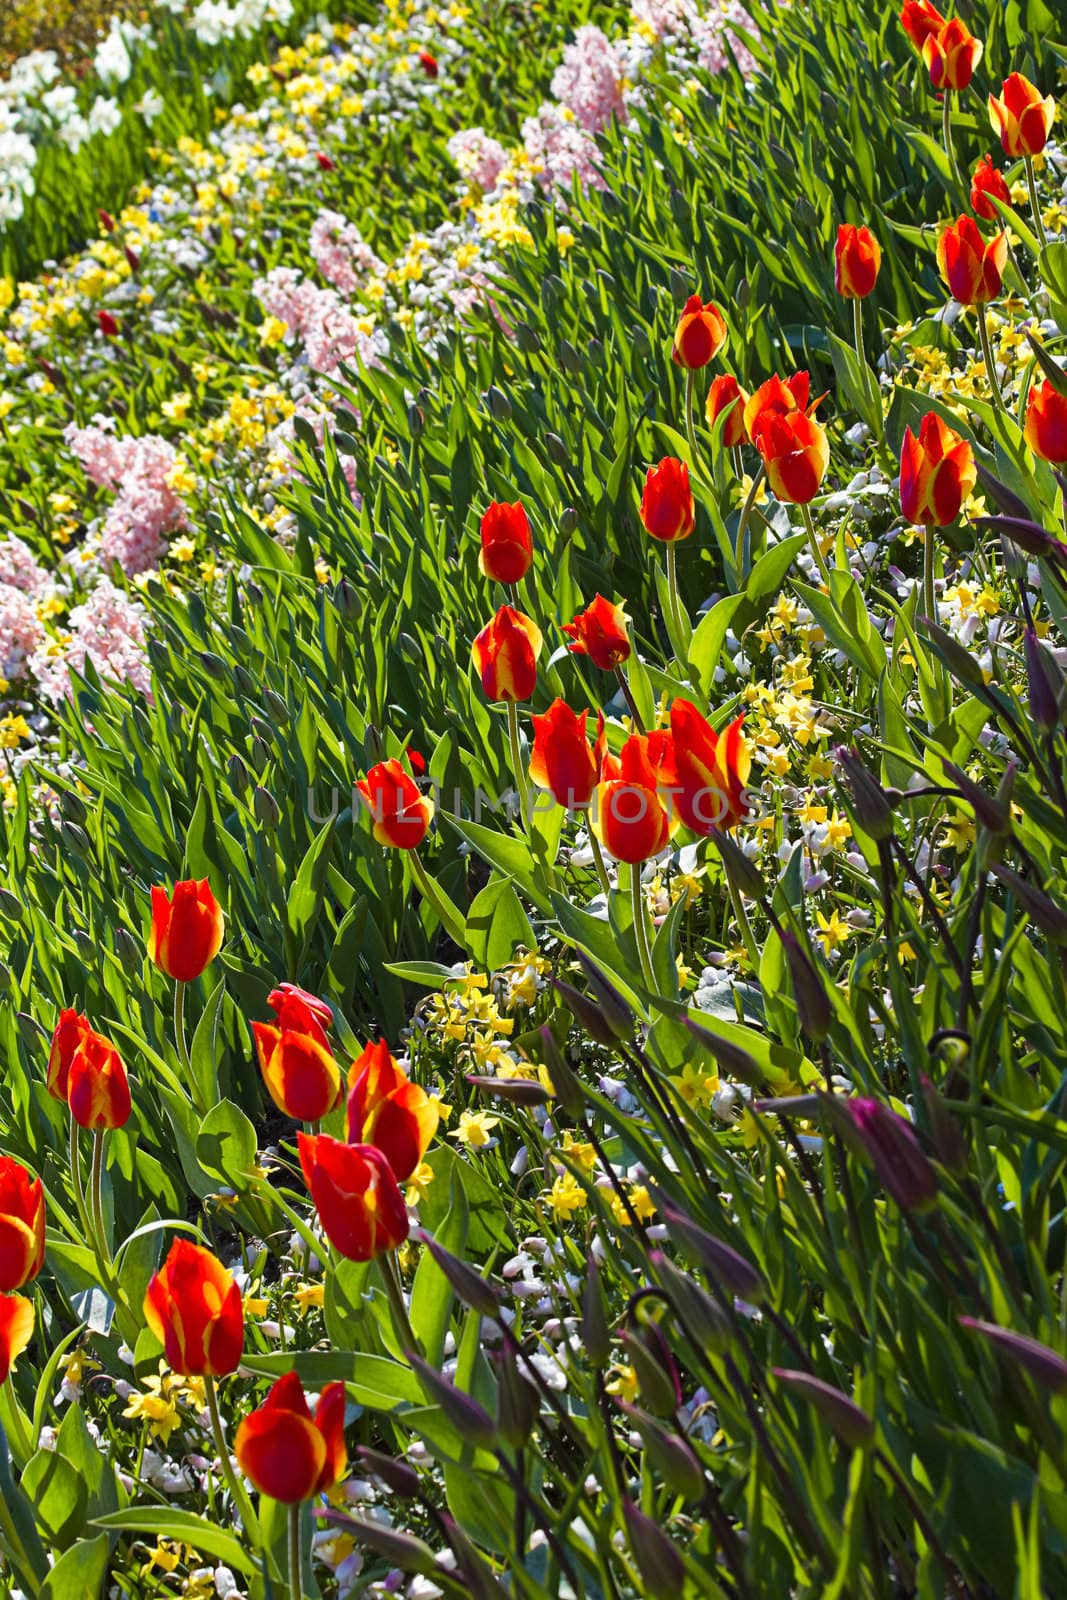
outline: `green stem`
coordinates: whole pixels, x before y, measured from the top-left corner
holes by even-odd
[[[759,952],[751,925],[739,890],[732,880],[727,869],[726,875],[728,890],[735,919],[738,923],[743,943],[747,953],[754,977],[758,979],[760,961]]]
[[[611,887],[600,843],[592,829],[591,821],[588,828],[591,849],[600,885],[606,899],[610,897]]]
[[[698,463],[698,452],[692,413],[695,381],[695,374],[693,368],[687,369],[684,409],[685,431],[691,454],[691,468],[695,473]]]
[[[924,605],[928,618],[935,624],[939,622],[935,585],[936,573],[936,530],[933,525],[926,525],[924,533],[923,589]],[[947,714],[950,685],[947,671],[931,649],[931,663],[937,690],[937,710],[935,714],[935,724]]]
[[[977,306],[977,322],[979,339],[991,391],[995,404],[1007,413],[1007,409],[1000,386],[988,334],[986,306],[984,302],[979,302]]]
[[[303,1600],[303,1589],[300,1529],[301,1507],[299,1503],[289,1506],[288,1519],[288,1571],[291,1600]]]
[[[942,124],[943,142],[951,173],[958,184],[961,180],[953,146],[952,133],[952,90],[946,89],[943,95]]]
[[[200,1104],[198,1087],[193,1076],[191,1060],[187,1040],[185,1022],[185,993],[187,985],[181,981],[175,981],[173,1017],[176,1048],[187,1086],[191,1092],[198,1110],[203,1116],[208,1108]]]
[[[102,1199],[103,1154],[106,1129],[96,1127],[93,1132],[93,1145],[90,1188],[90,1201],[93,1230],[97,1241],[97,1251],[101,1266],[109,1280],[113,1278],[112,1261],[105,1228]]]
[[[676,546],[673,541],[666,545],[666,569],[668,585],[668,598],[679,649],[683,648],[688,625],[682,608],[679,591],[677,573]]]
[[[1032,156],[1026,154],[1024,161],[1028,190],[1035,231],[1042,250],[1047,247],[1047,236],[1045,232],[1038,196]]]
[[[208,1373],[204,1378],[205,1392],[215,1447],[220,1459],[220,1464],[246,1533],[257,1546],[260,1540],[259,1524],[248,1494],[233,1467],[222,1426],[214,1377]]]
[[[617,666],[615,670],[616,676],[629,710],[636,732],[641,733],[645,731],[642,718],[627,679],[621,667]]]
[[[403,1349],[422,1355],[423,1348],[411,1325],[394,1257],[391,1252],[386,1252],[377,1258],[379,1268],[392,1313],[396,1333]]]
[[[875,431],[880,435],[881,431],[881,417],[876,388],[873,383],[871,370],[865,358],[862,322],[862,300],[856,296],[852,301],[854,343],[865,392],[870,404]]]
[[[71,1113],[69,1131],[69,1158],[74,1196],[80,1220],[85,1231],[87,1241],[93,1249],[95,1255],[100,1253],[93,1235],[93,1226],[82,1183],[79,1136],[80,1126]]]
[[[634,927],[639,959],[644,983],[650,993],[656,993],[657,989],[647,928],[647,913],[641,878],[641,863],[630,864],[630,874],[632,909]]]
[[[529,829],[531,818],[529,791],[527,776],[522,759],[517,707],[513,700],[506,701],[509,739],[516,784],[518,789],[524,829]]]
[[[819,548],[816,532],[809,505],[803,502],[800,507],[812,555],[824,583],[829,587],[830,581],[830,572],[826,562]]]
[[[442,894],[435,883],[429,876],[416,850],[410,848],[406,853],[422,894],[433,908],[447,933],[460,948],[465,948],[466,938],[465,926],[456,908]]]
[[[765,473],[765,467],[762,461],[753,478],[740,515],[735,547],[735,564],[739,582],[745,574],[744,557],[745,541],[748,525]]]

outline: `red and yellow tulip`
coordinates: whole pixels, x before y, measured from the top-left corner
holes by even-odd
[[[132,1104],[126,1068],[115,1046],[100,1034],[90,1030],[81,1039],[71,1059],[67,1081],[67,1100],[72,1117],[82,1127],[90,1129],[114,1129],[124,1126],[131,1114]]]
[[[874,289],[880,269],[882,256],[881,247],[868,227],[843,224],[838,229],[835,247],[835,283],[837,292],[845,298],[854,299],[866,298]]]
[[[530,618],[509,605],[504,605],[478,635],[472,648],[473,663],[481,678],[483,691],[490,701],[518,702],[530,699],[536,686],[537,672],[536,666],[543,642],[541,631]]]
[[[684,699],[677,699],[671,707],[671,730],[674,760],[674,801],[680,819],[691,830],[702,835],[734,826],[747,815],[745,791],[751,765],[751,754],[742,732],[744,714],[735,718],[721,734],[716,732],[694,704]]]
[[[909,522],[926,526],[946,526],[954,521],[975,486],[977,475],[973,450],[970,444],[952,429],[934,412],[923,417],[917,436],[906,426],[902,446],[899,483],[902,514]]]
[[[480,525],[481,549],[479,559],[480,570],[486,576],[508,586],[516,584],[524,577],[532,562],[533,552],[532,535],[526,511],[520,500],[511,504],[492,501],[483,516]]]
[[[434,813],[434,804],[431,798],[422,794],[414,780],[396,758],[375,764],[355,786],[372,819],[374,837],[380,845],[407,850],[416,849],[425,837]]]
[[[276,1106],[288,1116],[303,1122],[317,1122],[339,1104],[342,1090],[340,1070],[327,1045],[312,1033],[293,1027],[253,1022],[252,1027],[260,1068],[267,1088]]]
[[[383,1041],[367,1045],[348,1074],[347,1131],[349,1144],[373,1145],[385,1155],[396,1181],[403,1184],[414,1173],[435,1135],[440,1117],[438,1102],[408,1078]]]
[[[259,1492],[287,1505],[296,1505],[330,1489],[343,1477],[348,1462],[344,1436],[345,1388],[340,1381],[331,1382],[321,1391],[313,1416],[296,1371],[286,1374],[272,1386],[265,1401],[242,1420],[235,1437],[234,1450],[241,1470]]]
[[[206,879],[177,882],[171,896],[161,887],[152,888],[152,921],[148,939],[148,956],[169,977],[180,982],[191,982],[199,976],[216,956],[221,946],[224,929],[223,914]]]
[[[707,365],[724,345],[727,335],[726,324],[717,306],[713,302],[702,303],[699,295],[694,294],[689,298],[684,307],[675,333],[673,355],[675,362],[691,370],[699,369]]]
[[[603,714],[598,713],[597,741],[591,743],[585,731],[589,711],[575,712],[557,697],[546,713],[532,718],[535,734],[529,769],[530,778],[540,788],[551,791],[557,803],[568,809],[580,809],[588,804],[600,776],[605,746]]]
[[[242,1295],[230,1271],[209,1251],[181,1237],[173,1242],[165,1262],[149,1282],[143,1309],[148,1326],[163,1345],[166,1362],[175,1372],[190,1376],[223,1376],[237,1369],[243,1351],[244,1327]]]
[[[1001,292],[1003,271],[1007,257],[1007,240],[1003,231],[987,242],[983,237],[974,219],[965,215],[942,232],[937,247],[939,269],[952,297],[962,305],[983,304],[996,298]]]
[[[1016,72],[1003,81],[1001,97],[990,95],[988,102],[991,126],[999,136],[1005,154],[1013,158],[1038,155],[1044,148],[1056,114],[1055,99],[1050,95],[1042,97],[1035,85],[1023,75]]]
[[[705,410],[708,427],[712,429],[723,412],[729,412],[723,425],[720,439],[724,448],[733,448],[750,442],[745,420],[745,410],[750,398],[733,374],[721,374],[714,379],[709,389]]]
[[[400,1246],[409,1234],[409,1223],[404,1201],[386,1154],[372,1144],[345,1144],[326,1135],[311,1136],[302,1132],[297,1135],[299,1155],[304,1178],[324,1231],[331,1244],[349,1260],[366,1261]]]
[[[42,1182],[11,1157],[0,1156],[0,1292],[6,1293],[20,1288],[35,1279],[43,1264],[45,1244],[45,1202]]]
[[[640,508],[641,520],[647,532],[658,541],[669,543],[688,537],[695,528],[695,511],[687,464],[676,458],[666,457],[647,471]]]
[[[574,641],[568,647],[572,653],[586,655],[600,670],[611,671],[625,663],[630,656],[631,647],[627,629],[628,618],[622,608],[598,593],[586,610],[577,614],[571,622],[562,625],[562,631]]]
[[[1033,385],[1029,391],[1024,430],[1025,439],[1030,448],[1039,458],[1058,466],[1067,465],[1067,398],[1046,379],[1040,384]]]

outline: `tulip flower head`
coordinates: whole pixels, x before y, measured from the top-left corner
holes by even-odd
[[[695,833],[705,835],[734,826],[747,815],[745,792],[751,766],[751,754],[742,732],[743,715],[736,717],[720,735],[691,702],[679,698],[671,707],[671,729],[675,779],[673,797],[680,820]]]
[[[180,982],[190,982],[198,978],[218,953],[222,943],[224,927],[223,914],[206,879],[176,882],[171,896],[161,887],[152,888],[152,922],[148,940],[148,956],[168,977]]]
[[[437,1131],[440,1115],[438,1102],[419,1085],[411,1081],[392,1055],[384,1041],[367,1045],[359,1058],[353,1064],[348,1075],[347,1131],[350,1144],[373,1145],[385,1155],[397,1183],[406,1182],[416,1170]]]
[[[12,1158],[0,1155],[0,1292],[6,1293],[20,1288],[35,1279],[43,1264],[45,1244],[45,1203],[42,1183]]]
[[[724,448],[733,448],[750,442],[745,422],[745,410],[750,398],[732,374],[721,374],[714,379],[709,389],[706,404],[706,417],[709,429],[713,429],[719,417],[728,410],[728,415],[723,425],[720,440]]]
[[[100,309],[97,313],[98,324],[101,332],[106,338],[118,338],[120,331],[120,324],[113,314],[106,309]]]
[[[948,525],[956,519],[964,502],[975,488],[977,473],[973,450],[970,444],[952,429],[934,412],[923,417],[917,437],[906,426],[902,446],[899,483],[902,514],[909,522],[927,527]]]
[[[431,798],[421,794],[414,780],[396,758],[374,765],[355,786],[372,819],[374,838],[380,845],[408,850],[417,848],[425,837],[434,813],[434,804]]]
[[[670,820],[659,791],[667,775],[665,770],[669,759],[669,735],[663,735],[650,747],[650,736],[632,735],[623,746],[620,754],[618,775],[601,782],[597,789],[592,825],[601,843],[615,860],[635,864],[659,854],[666,846],[670,833]]]
[[[784,380],[776,374],[766,381],[747,399],[744,409],[744,424],[749,437],[754,440],[758,420],[766,413],[785,415],[797,410],[813,415],[824,396],[810,403],[810,378],[807,371],[799,371]]]
[[[481,678],[483,691],[490,701],[518,702],[530,699],[535,689],[537,676],[536,665],[543,643],[541,631],[531,619],[509,605],[503,605],[476,638],[472,650],[473,663]]]
[[[1047,378],[1040,384],[1032,385],[1028,396],[1024,434],[1027,443],[1036,456],[1057,466],[1067,465],[1067,397],[1053,386]]]
[[[265,1401],[242,1420],[235,1437],[234,1448],[240,1470],[260,1492],[286,1505],[296,1505],[330,1489],[342,1478],[347,1466],[347,1452],[344,1438],[345,1384],[334,1380],[323,1389],[312,1416],[299,1378],[294,1370],[274,1383]]]
[[[940,272],[953,298],[962,305],[984,304],[996,298],[1001,292],[1002,276],[1007,256],[1007,240],[1003,231],[987,242],[983,237],[974,219],[965,215],[943,231],[938,242],[937,255]]]
[[[305,1181],[325,1233],[331,1244],[347,1259],[364,1262],[400,1246],[409,1234],[409,1223],[404,1200],[388,1160],[383,1151],[370,1144],[349,1145],[325,1135],[310,1136],[302,1132],[296,1138]]]
[[[691,370],[699,369],[707,365],[724,345],[728,333],[721,312],[713,302],[702,303],[699,295],[692,295],[684,307],[676,330],[673,349],[673,361]]]
[[[1042,97],[1036,86],[1020,73],[1013,73],[1003,81],[1001,97],[990,95],[988,101],[991,127],[1000,137],[1004,154],[1013,158],[1036,155],[1043,151],[1055,117],[1056,106],[1052,95]]]
[[[882,254],[878,241],[867,227],[844,224],[838,228],[835,250],[835,283],[837,291],[842,297],[850,299],[864,299],[873,291],[880,269]]]
[[[952,18],[939,31],[927,34],[920,51],[930,74],[931,86],[937,91],[964,90],[970,85],[974,70],[983,55],[983,45],[958,18]]]
[[[341,1072],[328,1048],[313,1034],[297,1028],[254,1022],[252,1027],[260,1068],[269,1093],[279,1110],[298,1121],[317,1122],[336,1107],[341,1097]]]
[[[1006,205],[1011,203],[1010,192],[1002,173],[994,165],[988,152],[975,169],[972,178],[970,194],[971,205],[976,215],[986,221],[997,221],[998,213],[990,200],[990,196]]]
[[[603,715],[599,712],[596,744],[591,744],[586,733],[588,710],[577,714],[561,699],[556,699],[546,714],[532,717],[535,735],[529,770],[531,779],[538,787],[551,791],[557,803],[570,810],[583,808],[588,804],[599,778],[605,748]]]
[[[929,0],[905,0],[900,19],[902,27],[916,50],[921,51],[928,37],[938,34],[946,25],[947,20]]]
[[[232,1275],[212,1253],[184,1238],[175,1239],[165,1261],[148,1284],[143,1309],[147,1325],[164,1346],[165,1359],[173,1371],[188,1376],[223,1376],[235,1370],[241,1360],[244,1338],[242,1295]]]
[[[640,508],[641,520],[647,532],[656,540],[669,544],[692,535],[695,525],[695,511],[687,464],[676,458],[666,457],[647,471]]]
[[[275,1013],[277,1026],[282,1029],[294,1029],[300,1032],[309,1033],[325,1046],[328,1042],[326,1032],[333,1020],[331,1008],[327,1002],[294,984],[283,980],[267,997],[267,1004]]]
[[[6,1382],[17,1358],[26,1348],[33,1334],[35,1316],[33,1302],[19,1294],[2,1294],[0,1298],[0,1384]]]
[[[562,631],[574,641],[568,647],[572,653],[587,655],[594,665],[604,671],[612,671],[626,662],[632,652],[627,629],[628,618],[621,608],[598,593],[585,611],[578,613],[570,623],[563,624]]]
[[[115,1046],[100,1034],[90,1030],[83,1037],[71,1060],[67,1083],[67,1100],[72,1117],[82,1127],[90,1129],[114,1129],[124,1126],[131,1114],[132,1104],[126,1068]]]
[[[871,1098],[856,1097],[846,1100],[841,1110],[850,1118],[854,1138],[870,1161],[880,1182],[901,1209],[908,1212],[923,1212],[935,1205],[938,1188],[936,1171],[922,1149],[912,1125],[882,1102]]]
[[[71,1008],[63,1008],[52,1035],[47,1073],[47,1089],[53,1097],[66,1103],[68,1096],[68,1079],[71,1062],[84,1037],[93,1031],[85,1014],[80,1014]]]
[[[829,446],[827,436],[820,424],[804,410],[793,410],[783,414],[769,409],[759,413],[753,433],[753,440],[763,460],[769,485],[778,500],[784,503],[807,504],[817,495],[829,463]]]
[[[533,552],[532,535],[526,511],[520,500],[510,504],[492,501],[483,516],[480,525],[481,550],[479,560],[479,568],[484,575],[506,585],[516,584],[525,576],[532,562]]]

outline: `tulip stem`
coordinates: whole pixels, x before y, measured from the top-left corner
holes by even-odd
[[[303,1600],[302,1560],[300,1531],[301,1507],[299,1503],[290,1505],[288,1513],[288,1571],[291,1600]]]
[[[645,731],[642,717],[625,674],[620,666],[616,666],[615,670],[616,676],[634,724],[634,731],[641,733]]]
[[[209,1373],[204,1376],[204,1385],[213,1438],[223,1472],[246,1533],[258,1545],[260,1538],[259,1523],[249,1497],[233,1466],[222,1425],[214,1376]]]
[[[929,619],[936,624],[939,620],[935,588],[936,566],[936,550],[935,529],[933,525],[925,525],[924,536],[923,588],[924,605]],[[931,664],[937,691],[937,720],[941,719],[948,711],[947,701],[950,691],[948,674],[940,660],[933,656]]]
[[[96,1237],[98,1257],[102,1268],[109,1279],[113,1276],[111,1256],[105,1229],[102,1198],[103,1155],[105,1135],[105,1128],[94,1128],[90,1189],[90,1200],[93,1231]]]
[[[830,581],[830,571],[819,547],[814,524],[809,506],[806,502],[799,504],[813,558],[820,573],[823,582],[829,589]]]
[[[987,323],[986,306],[984,302],[979,302],[976,309],[979,339],[991,391],[995,404],[1002,410],[1007,411],[1000,385],[989,339]]]
[[[657,990],[647,926],[647,911],[641,876],[641,863],[631,863],[630,868],[630,876],[633,923],[640,964],[644,983],[649,992],[655,994]]]
[[[726,869],[726,879],[732,908],[752,970],[754,978],[758,979],[760,962],[760,957],[751,924],[744,906],[740,891],[730,875],[729,869]]]
[[[94,1254],[98,1254],[92,1222],[82,1182],[79,1137],[80,1127],[71,1113],[69,1133],[69,1154],[72,1182],[76,1206],[89,1243],[94,1250]]]
[[[1036,235],[1043,251],[1047,245],[1047,237],[1044,226],[1037,189],[1032,156],[1024,155],[1024,164],[1032,214]]]
[[[741,513],[738,526],[735,549],[735,564],[739,585],[745,574],[744,558],[745,554],[745,539],[749,522],[765,473],[765,465],[761,462],[752,479]]]
[[[942,121],[943,142],[951,174],[958,184],[960,181],[960,176],[953,145],[952,134],[952,93],[951,89],[945,89],[943,96]]]
[[[185,1022],[185,982],[176,980],[175,984],[173,1013],[176,1050],[189,1088],[197,1105],[197,1109],[203,1114],[205,1108],[200,1106],[197,1086],[193,1078],[191,1060],[187,1042]]]
[[[433,908],[449,937],[461,948],[465,948],[465,927],[458,909],[443,894],[428,874],[416,850],[412,847],[406,853],[423,896]]]
[[[687,622],[681,604],[677,574],[676,547],[674,541],[666,545],[666,570],[668,586],[668,598],[675,632],[677,636],[679,650],[683,650],[687,629]],[[683,662],[680,655],[678,661]]]
[[[379,1269],[389,1302],[395,1329],[403,1350],[419,1355],[423,1354],[423,1347],[412,1327],[394,1257],[391,1252],[385,1252],[377,1257]]]
[[[698,451],[692,412],[695,382],[695,369],[689,368],[686,375],[684,410],[685,431],[691,454],[691,468],[695,472],[698,466]]]
[[[529,827],[531,818],[529,790],[526,773],[522,761],[517,706],[513,700],[506,701],[509,739],[516,784],[519,795],[523,825],[524,829]]]
[[[854,340],[856,352],[865,393],[870,404],[874,428],[877,434],[881,435],[881,418],[876,389],[872,383],[872,375],[865,356],[862,322],[862,300],[856,296],[852,301]]]
[[[590,821],[588,826],[591,849],[600,885],[606,899],[610,897],[611,887],[600,843],[594,832]]]

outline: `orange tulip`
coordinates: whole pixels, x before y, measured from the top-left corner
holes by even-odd
[[[68,1080],[71,1062],[84,1037],[92,1032],[86,1015],[78,1013],[69,1007],[61,1010],[52,1036],[47,1074],[47,1089],[53,1097],[66,1103],[68,1096]]]
[[[557,697],[546,714],[532,717],[535,735],[529,768],[530,777],[538,787],[551,791],[557,803],[571,810],[587,806],[598,780],[604,747],[604,718],[599,712],[596,745],[591,745],[586,733],[587,711],[576,713]]]
[[[747,815],[748,809],[744,796],[751,765],[751,756],[742,732],[743,714],[734,719],[721,734],[717,733],[693,704],[684,699],[674,701],[671,710],[671,729],[675,767],[674,802],[681,821],[694,832],[707,836],[714,830],[732,827]]]
[[[957,434],[935,413],[930,412],[921,421],[918,437],[907,426],[905,430],[900,462],[900,496],[902,512],[907,521],[928,527],[949,525],[958,516],[962,505],[974,488],[977,476],[974,455],[970,443]]]
[[[0,1291],[6,1292],[20,1288],[37,1277],[43,1263],[45,1244],[45,1203],[42,1183],[11,1157],[0,1156]]]
[[[988,302],[997,297],[1001,291],[1002,275],[1007,256],[1007,240],[1003,231],[986,243],[973,217],[961,216],[956,224],[948,226],[941,235],[937,247],[937,259],[942,276],[953,298],[961,304],[970,305]]]
[[[30,1300],[18,1294],[0,1295],[0,1384],[5,1383],[17,1358],[27,1346],[33,1334],[34,1322],[34,1307]]]
[[[373,1145],[385,1155],[397,1183],[404,1183],[417,1168],[437,1131],[440,1115],[438,1102],[408,1078],[383,1041],[366,1045],[361,1055],[352,1065],[348,1076],[347,1133],[350,1144]]]
[[[978,216],[987,221],[996,221],[998,213],[987,197],[991,196],[1005,204],[1011,204],[1010,192],[1002,173],[994,166],[990,154],[986,155],[976,168],[972,177],[970,196],[972,208]]]
[[[928,37],[941,31],[945,26],[947,20],[929,0],[905,0],[900,19],[903,29],[916,49],[921,51]]]
[[[660,737],[657,750],[650,752],[648,736],[632,735],[623,746],[619,759],[619,776],[601,782],[597,789],[592,821],[593,828],[604,847],[615,860],[636,864],[660,853],[666,846],[670,832],[670,820],[659,793],[669,738]],[[659,763],[653,757],[658,753]]]
[[[1029,391],[1024,432],[1026,442],[1036,456],[1057,466],[1067,463],[1067,397],[1054,388],[1050,380],[1045,379],[1040,385],[1033,385]]]
[[[574,640],[568,647],[571,652],[588,656],[595,666],[609,672],[627,661],[632,651],[626,626],[628,619],[622,608],[598,594],[585,611],[576,615],[572,622],[562,625],[562,631]]]
[[[691,370],[702,368],[712,360],[726,341],[727,329],[720,311],[714,303],[703,304],[699,295],[692,295],[683,309],[675,334],[673,356],[675,362]]]
[[[93,1129],[114,1129],[124,1126],[131,1114],[132,1104],[126,1068],[114,1045],[98,1033],[91,1031],[84,1035],[71,1060],[67,1083],[67,1098],[71,1115],[81,1127]]]
[[[1043,151],[1055,117],[1056,107],[1052,95],[1042,97],[1036,86],[1020,73],[1013,73],[1003,81],[1001,98],[990,95],[988,101],[991,127],[1000,137],[1004,153],[1010,157],[1033,156]]]
[[[163,972],[176,981],[189,982],[197,979],[217,954],[222,944],[224,924],[223,915],[206,878],[200,881],[188,880],[176,883],[171,897],[160,887],[152,887],[152,923],[148,940],[148,956]]]
[[[386,1155],[372,1144],[345,1144],[326,1135],[311,1136],[301,1132],[296,1138],[305,1181],[327,1238],[342,1255],[351,1260],[367,1261],[402,1244],[409,1234],[409,1223],[403,1198]]]
[[[310,1034],[324,1046],[328,1046],[326,1030],[332,1023],[332,1012],[330,1006],[320,998],[292,983],[283,980],[267,997],[267,1003],[275,1013],[277,1026],[283,1030],[289,1029]]]
[[[523,578],[531,565],[533,553],[532,536],[526,511],[520,501],[510,504],[493,501],[483,515],[480,526],[481,549],[478,566],[484,575],[503,584],[516,584]]]
[[[882,254],[878,241],[867,227],[845,224],[839,226],[835,248],[835,282],[838,293],[847,299],[864,299],[873,291],[880,269]]]
[[[829,462],[829,446],[827,436],[821,425],[805,412],[798,410],[785,413],[765,410],[758,416],[753,438],[765,465],[768,482],[777,499],[784,503],[806,504],[817,494]]]
[[[403,849],[415,849],[424,840],[434,813],[434,804],[431,798],[421,794],[413,778],[405,770],[399,760],[394,758],[374,765],[355,786],[372,818],[374,838],[380,845]]]
[[[173,1371],[188,1376],[223,1376],[237,1369],[243,1352],[244,1332],[242,1295],[232,1275],[210,1251],[180,1237],[173,1242],[166,1260],[149,1282],[142,1309],[151,1332],[163,1343],[166,1362]]]
[[[293,1506],[331,1489],[343,1476],[348,1462],[344,1436],[345,1388],[341,1381],[330,1382],[322,1391],[312,1417],[299,1377],[294,1370],[274,1383],[265,1401],[242,1420],[235,1436],[234,1449],[241,1471],[259,1491],[284,1504]]]
[[[745,403],[744,422],[747,433],[754,441],[756,426],[759,418],[766,413],[785,415],[798,410],[813,414],[823,397],[809,404],[810,396],[810,378],[807,371],[799,371],[784,381],[776,374],[762,384]]]
[[[983,43],[973,36],[962,21],[953,17],[936,33],[929,33],[923,43],[921,52],[930,74],[931,85],[936,90],[947,91],[951,90],[962,91],[970,85],[974,70],[983,55]]]
[[[528,700],[533,694],[537,679],[536,665],[543,643],[541,631],[531,619],[509,605],[503,605],[476,638],[472,650],[473,663],[481,677],[483,690],[488,700],[515,702]]]
[[[260,1068],[268,1090],[276,1106],[289,1117],[306,1122],[318,1121],[336,1107],[341,1097],[341,1072],[328,1048],[310,1033],[253,1021],[252,1026]]]
[[[750,442],[746,428],[744,412],[750,397],[732,374],[721,374],[714,379],[709,389],[706,404],[706,417],[709,428],[714,428],[716,421],[723,412],[730,410],[719,439],[725,448],[732,448]]]
[[[695,511],[687,464],[676,458],[666,457],[647,471],[640,509],[641,520],[647,532],[658,541],[669,543],[688,537],[695,528]]]

